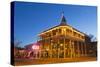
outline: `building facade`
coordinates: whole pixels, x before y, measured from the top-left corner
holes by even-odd
[[[65,18],[63,14],[62,14],[61,18],[61,22],[60,24],[49,29],[44,31],[39,34],[39,41],[37,41],[41,43],[40,48],[41,52],[41,56],[39,57],[44,58],[69,58],[78,57],[87,56],[87,50],[86,46],[88,42],[86,39],[86,37],[87,35],[82,32],[79,31],[71,26],[67,24],[67,20]],[[89,40],[88,37],[87,39]]]

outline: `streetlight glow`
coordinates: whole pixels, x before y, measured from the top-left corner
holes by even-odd
[[[33,45],[32,48],[34,50],[38,50],[39,48],[39,46],[37,45]]]

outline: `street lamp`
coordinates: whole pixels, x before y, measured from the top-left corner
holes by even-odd
[[[38,57],[39,47],[39,45],[33,45],[32,48],[33,52],[34,50],[35,59],[39,58]]]
[[[33,45],[32,48],[34,50],[38,50],[39,48],[39,46],[37,45]]]

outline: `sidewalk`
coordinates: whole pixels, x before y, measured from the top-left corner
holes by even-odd
[[[29,59],[17,60],[15,61],[15,65],[19,65],[17,66],[22,65],[28,65],[41,64],[45,64],[58,63],[64,63],[75,62],[79,62],[92,61],[96,61],[97,60],[96,57],[82,57],[80,58],[65,58],[67,59],[62,58],[56,59],[57,58],[52,59],[48,58],[50,59]]]

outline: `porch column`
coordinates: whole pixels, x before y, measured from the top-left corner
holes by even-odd
[[[50,45],[51,48],[50,53],[50,58],[52,58],[52,46],[53,44],[51,39],[50,43],[51,47]],[[52,35],[52,30],[51,32],[51,37]]]
[[[52,58],[52,41],[50,45],[51,45],[50,55],[50,58]]]
[[[58,49],[57,47],[58,51],[58,60],[59,58],[59,52],[60,50],[57,44]],[[59,37],[58,39],[58,43],[60,46]]]
[[[78,57],[80,57],[80,51],[79,46],[79,42],[77,40],[77,44],[78,52]]]
[[[83,50],[81,42],[80,43],[80,56],[82,56],[82,50]]]
[[[75,50],[74,47],[75,49],[74,45],[74,41],[72,42],[73,50],[73,57],[75,57]]]
[[[70,40],[68,40],[67,43],[68,48],[67,49],[68,54],[67,54],[69,58],[70,52],[69,53],[70,47]]]
[[[64,59],[66,57],[65,54],[66,53],[65,50],[65,37],[64,40]]]
[[[86,45],[88,44],[84,43],[84,46],[85,56],[87,56],[87,49]]]
[[[72,50],[73,52],[72,47],[72,41],[70,39],[70,54],[72,59]]]

